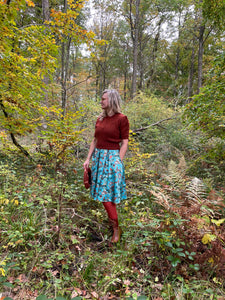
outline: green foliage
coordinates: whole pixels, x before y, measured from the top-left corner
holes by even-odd
[[[39,147],[42,149],[43,145],[49,149],[46,151],[46,155],[50,157],[55,165],[64,164],[67,159],[71,160],[71,156],[73,155],[75,148],[81,140],[81,134],[86,129],[82,129],[83,125],[82,123],[83,111],[72,111],[67,112],[63,117],[62,113],[62,109],[56,106],[42,108],[45,115],[43,118],[43,124],[39,124],[43,129],[40,130],[39,143]],[[39,149],[41,153],[44,154],[43,150]]]
[[[181,191],[185,185],[178,180],[178,169],[171,166],[168,175],[172,179],[165,182],[152,183],[152,178],[146,176],[142,181],[130,177],[127,183],[128,200],[118,207],[121,225],[123,229],[123,236],[121,242],[116,246],[110,249],[107,242],[111,234],[107,224],[107,217],[102,205],[93,201],[89,197],[89,192],[83,187],[81,162],[73,165],[69,160],[65,162],[63,172],[51,170],[51,164],[33,166],[22,157],[14,156],[5,156],[1,153],[2,162],[0,170],[1,184],[0,210],[1,208],[0,231],[1,236],[0,245],[2,250],[0,261],[0,291],[5,292],[7,288],[25,290],[38,299],[74,299],[98,298],[113,295],[121,299],[147,299],[152,295],[156,296],[172,297],[179,291],[186,295],[203,292],[197,279],[205,280],[200,284],[205,285],[218,295],[225,295],[218,282],[214,288],[208,281],[212,268],[216,271],[216,251],[211,248],[216,241],[218,247],[219,232],[223,229],[224,221],[213,218],[213,223],[203,215],[210,212],[203,207],[201,216],[196,210],[186,216],[181,214]],[[203,244],[206,249],[202,254],[211,253],[205,257],[205,262],[199,260],[199,251],[193,247],[206,239],[201,230],[209,231],[210,226],[214,226],[214,230],[211,234],[215,235],[217,239],[207,239],[207,244]],[[207,195],[188,185],[189,189],[193,191],[197,199],[204,196],[203,206],[207,204],[206,199]],[[165,190],[170,204],[169,209],[161,205],[165,204]],[[216,272],[213,276],[214,281],[222,282],[220,276]],[[194,203],[192,194],[188,211],[192,211]],[[163,195],[164,202],[158,204],[158,200]],[[213,265],[207,262],[209,258],[213,258]],[[198,243],[192,243],[192,238],[197,239]],[[192,219],[192,226],[186,221]],[[175,169],[176,177],[172,174]],[[71,171],[75,167],[76,173]],[[217,217],[219,211],[215,209]],[[207,295],[204,299],[210,299]],[[39,296],[35,295],[36,290]]]
[[[201,90],[200,94],[194,96],[190,103],[186,105],[183,116],[184,122],[189,129],[193,129],[202,132],[202,136],[198,143],[198,154],[196,158],[192,163],[190,167],[191,172],[196,171],[196,175],[204,178],[209,177],[216,182],[219,183],[224,175],[225,170],[224,165],[224,151],[225,147],[224,140],[225,135],[224,124],[225,107],[224,98],[225,90],[224,81],[225,59],[224,51],[215,58],[213,67],[208,75],[206,85]]]
[[[225,5],[224,1],[220,0],[213,0],[215,1],[208,0],[204,0],[203,3],[203,11],[204,17],[209,19],[213,21],[214,25],[222,29],[224,26],[225,7]]]
[[[147,126],[160,120],[166,118],[170,117],[175,113],[172,109],[168,107],[167,103],[164,102],[160,99],[156,97],[147,95],[142,93],[141,93],[134,99],[129,101],[129,103],[125,106],[124,111],[124,113],[128,116],[131,127],[131,129],[134,129]]]
[[[17,21],[22,11],[26,9],[25,1],[15,1],[9,6],[5,3],[1,2],[0,7],[1,21],[0,25],[1,31],[1,49],[0,76],[5,79],[0,82],[1,124],[1,126],[6,129],[11,133],[23,135],[33,131],[37,124],[40,112],[39,108],[40,102],[43,98],[44,90],[44,86],[43,79],[47,74],[49,77],[56,68],[55,59],[57,48],[53,38],[45,26],[31,26],[19,27]]]
[[[184,118],[186,118],[186,122],[192,128],[201,130],[206,133],[210,137],[217,137],[223,139],[225,135],[224,126],[225,118],[224,120],[225,110],[224,96],[225,92],[224,78],[225,62],[225,51],[214,59],[214,67],[210,72],[208,78],[207,84],[202,88],[200,94],[194,96],[192,101],[186,106],[184,113]]]

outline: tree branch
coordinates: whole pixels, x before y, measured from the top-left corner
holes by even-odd
[[[66,89],[67,91],[76,86],[86,81],[90,78],[92,77],[90,76],[87,77],[87,78],[81,81],[74,84]]]
[[[158,126],[163,127],[159,125],[161,123],[169,120],[176,119],[176,116],[171,116],[173,117],[166,118],[151,124],[145,127],[143,127],[136,129],[132,130],[133,133],[135,133],[143,131],[149,128],[150,127],[154,126]]]
[[[33,160],[29,153],[20,145],[16,139],[14,134],[11,132],[10,131],[10,136],[14,145],[27,157],[32,161]],[[0,106],[6,119],[9,119],[9,116],[1,99],[0,102]],[[9,127],[10,128],[11,128],[10,124]]]

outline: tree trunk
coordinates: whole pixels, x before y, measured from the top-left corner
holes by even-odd
[[[152,82],[154,81],[155,65],[155,61],[157,57],[158,45],[160,37],[161,26],[163,22],[164,18],[163,16],[162,16],[159,21],[158,24],[157,32],[155,36],[154,41],[152,52],[151,58],[150,58],[151,60],[149,64],[151,65],[151,68],[149,73],[150,75],[147,83],[147,87],[149,87],[151,83]]]
[[[96,74],[95,89],[95,100],[97,101],[99,93],[99,79],[100,81],[99,74],[99,68],[100,67],[96,66]]]
[[[49,0],[42,0],[42,10],[43,22],[48,21],[50,16],[49,13]]]
[[[192,47],[192,51],[190,63],[189,75],[188,82],[188,97],[187,102],[188,104],[191,100],[191,98],[193,94],[193,86],[194,70],[194,63],[195,53],[194,44]]]
[[[66,111],[67,93],[67,81],[69,64],[70,54],[71,38],[69,37],[67,41],[67,44],[66,42],[62,42],[62,46],[61,63],[61,90],[62,106],[63,114],[62,112],[62,117],[64,118]],[[67,0],[64,0],[64,11],[66,14],[67,8]]]
[[[15,137],[15,136],[13,132],[9,132],[11,139],[14,145],[27,157],[31,160],[33,160],[29,153],[20,145]],[[0,105],[4,115],[7,120],[10,120],[10,117],[7,112],[4,105],[2,100],[0,100]],[[9,124],[9,128],[11,129],[11,127]]]
[[[201,25],[199,29],[199,41],[198,58],[198,85],[197,92],[199,95],[200,89],[202,86],[202,78],[203,74],[202,72],[203,62],[204,44],[204,39],[205,25]]]
[[[124,102],[126,100],[127,94],[126,89],[127,91],[127,72],[124,72]]]
[[[42,11],[43,23],[44,23],[49,20],[50,16],[49,11],[49,0],[42,0]],[[44,76],[43,81],[46,86],[49,84],[49,78],[48,76]],[[45,90],[45,96],[44,94],[45,100],[46,105],[48,102],[48,90]]]
[[[62,103],[63,117],[65,114],[66,98],[66,84],[65,67],[65,42],[62,42],[62,46],[61,61],[61,99]]]
[[[139,12],[140,0],[136,0],[135,3],[135,16],[133,32],[133,68],[132,81],[131,94],[131,98],[134,98],[136,94],[137,88],[137,74],[138,56],[138,44],[139,26]],[[130,10],[131,8],[131,2],[133,1],[130,1]]]

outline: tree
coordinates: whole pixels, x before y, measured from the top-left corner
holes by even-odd
[[[133,19],[131,15],[132,9],[132,0],[130,0],[129,7],[130,5],[130,17],[131,35],[133,43],[133,70],[132,81],[131,94],[131,98],[132,98],[136,95],[137,85],[137,72],[138,54],[138,44],[139,36],[140,16],[140,0],[136,0],[135,3],[135,11],[133,14]]]
[[[34,130],[38,123],[39,117],[38,113],[41,111],[39,104],[43,93],[43,77],[48,74],[54,71],[55,65],[55,61],[54,57],[57,48],[51,36],[46,33],[44,25],[36,26],[31,25],[23,26],[20,17],[26,9],[34,7],[34,2],[27,0],[27,4],[23,1],[0,3],[0,8],[1,50],[0,75],[2,79],[0,83],[0,97],[1,111],[3,115],[1,119],[1,126],[8,131],[13,142],[26,156],[29,156],[28,152],[17,142],[16,135],[24,135]],[[18,26],[21,22],[22,26]]]
[[[1,55],[0,68],[0,76],[5,79],[0,81],[0,102],[2,118],[1,119],[1,127],[8,131],[14,144],[27,156],[30,154],[17,142],[16,135],[26,135],[36,130],[41,123],[43,117],[48,109],[47,103],[44,104],[44,97],[48,89],[45,78],[52,79],[57,65],[56,65],[59,48],[57,44],[60,40],[63,44],[67,39],[75,44],[87,43],[94,40],[94,34],[85,30],[75,22],[85,1],[78,1],[68,0],[68,9],[65,11],[57,10],[52,8],[49,21],[47,16],[48,6],[47,2],[42,2],[45,8],[44,14],[46,19],[44,24],[40,24],[39,20],[40,11],[31,0],[20,0],[11,2],[0,2]],[[67,74],[69,59],[67,59],[66,64],[62,64],[63,68],[63,88],[65,84],[65,92],[68,78]],[[66,95],[62,100],[62,116],[65,116],[66,104]],[[67,55],[71,54],[69,45],[67,48]],[[36,3],[40,5],[40,1]]]

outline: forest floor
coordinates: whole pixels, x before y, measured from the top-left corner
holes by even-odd
[[[185,177],[186,190],[182,182],[174,184],[171,180],[161,178],[155,174],[149,176],[142,172],[128,173],[127,182],[128,199],[118,206],[119,219],[123,231],[122,240],[112,247],[109,243],[111,232],[103,205],[92,200],[83,185],[82,162],[56,169],[49,165],[40,162],[35,164],[28,161],[16,153],[1,153],[0,165],[0,207],[1,211],[0,226],[0,299],[26,300],[67,299],[128,299],[158,299],[225,299],[225,244],[224,189],[204,190],[201,182]]]

